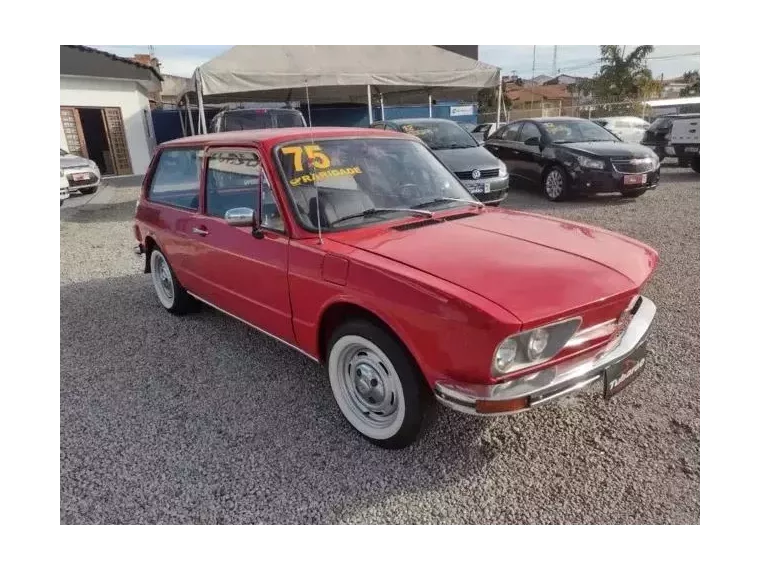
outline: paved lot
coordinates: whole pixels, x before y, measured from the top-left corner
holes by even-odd
[[[398,452],[383,451],[365,442],[347,426],[333,401],[324,371],[306,358],[210,308],[188,317],[173,317],[161,308],[134,254],[130,223],[134,210],[136,188],[104,188],[87,204],[61,209],[61,522],[68,523],[699,523],[699,177],[689,170],[664,167],[661,188],[634,201],[599,198],[554,205],[535,194],[513,189],[508,205],[599,225],[633,236],[654,246],[661,253],[661,264],[646,291],[660,309],[650,343],[652,354],[644,376],[608,404],[594,391],[511,419],[479,420],[441,409],[435,422],[415,446]]]

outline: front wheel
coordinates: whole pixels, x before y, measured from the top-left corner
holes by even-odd
[[[550,201],[561,201],[567,198],[568,192],[568,185],[567,176],[564,170],[558,166],[553,166],[546,174],[543,181],[544,193]]]
[[[407,352],[393,337],[379,327],[367,321],[355,320],[340,325],[331,336],[328,354],[328,373],[334,397],[343,415],[358,432],[372,443],[381,447],[397,449],[408,446],[416,440],[420,432],[427,405],[428,397],[422,378]]]

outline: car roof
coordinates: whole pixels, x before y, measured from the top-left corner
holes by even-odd
[[[417,141],[416,137],[396,132],[365,128],[339,127],[291,127],[289,128],[279,128],[232,131],[191,136],[172,140],[161,144],[159,148],[187,146],[228,145],[259,143],[277,144],[283,142],[315,138],[342,138],[355,137],[378,138],[405,138]]]
[[[556,117],[541,117],[521,119],[522,120],[528,120],[540,123],[551,122],[588,122],[588,119],[583,118],[573,117],[558,116]]]
[[[227,114],[236,113],[242,113],[263,114],[275,112],[285,112],[301,114],[301,111],[297,109],[287,108],[237,108],[235,109],[227,109],[220,111]]]
[[[417,122],[431,123],[455,123],[457,122],[448,119],[436,118],[410,118],[406,119],[392,119],[379,122],[398,124],[409,124]]]

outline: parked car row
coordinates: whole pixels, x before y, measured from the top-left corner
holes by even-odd
[[[487,142],[503,160],[490,154],[459,127],[436,121],[386,121],[372,129],[306,128],[255,130],[187,137],[160,145],[145,177],[135,213],[134,234],[159,303],[172,314],[184,314],[199,300],[223,311],[323,364],[338,408],[353,428],[376,445],[392,448],[406,447],[417,438],[432,402],[472,415],[493,416],[527,411],[595,384],[610,399],[640,375],[647,358],[647,339],[657,307],[641,293],[658,262],[658,252],[644,244],[602,229],[534,214],[490,207],[474,199],[462,183],[505,178],[504,164],[527,179],[543,181],[548,196],[555,200],[575,189],[615,188],[637,193],[653,186],[659,168],[654,151],[624,142],[588,120],[523,120],[500,128]],[[475,176],[479,169],[497,171],[493,176]]]

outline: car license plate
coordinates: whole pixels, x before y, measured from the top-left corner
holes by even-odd
[[[689,153],[697,153],[699,152],[699,148],[697,147],[685,147],[684,152]]]
[[[466,188],[473,194],[488,193],[490,190],[490,182],[466,182]]]
[[[88,180],[89,178],[89,174],[85,173],[78,173],[72,175],[73,180],[76,181]]]
[[[639,174],[635,175],[624,175],[624,185],[640,185],[646,183],[646,174]]]
[[[607,400],[625,388],[639,376],[644,367],[647,353],[647,345],[646,341],[627,357],[619,362],[608,367],[604,372],[604,396]]]

